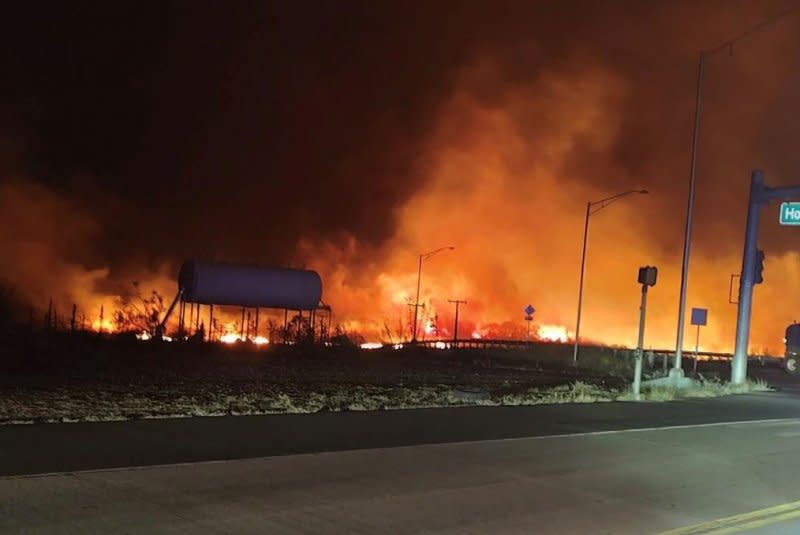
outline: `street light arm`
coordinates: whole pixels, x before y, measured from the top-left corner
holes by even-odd
[[[444,246],[429,252],[422,254],[419,255],[422,260],[426,259],[442,251],[447,250],[454,250],[454,246]]]
[[[749,28],[737,35],[723,42],[716,46],[705,51],[701,51],[701,60],[723,50],[728,49],[732,51],[732,48],[735,43],[767,27],[788,15],[800,10],[800,5],[794,5],[772,16]]]
[[[631,190],[614,195],[600,200],[589,203],[590,209],[590,215],[595,213],[599,211],[625,196],[636,193],[637,194],[647,194],[648,190],[642,189],[640,190]],[[597,208],[593,207],[597,206]]]

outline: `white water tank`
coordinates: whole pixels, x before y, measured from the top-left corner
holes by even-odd
[[[280,308],[295,310],[312,310],[318,307],[322,294],[322,280],[316,271],[250,266],[192,260],[184,263],[181,268],[178,279],[179,290],[183,289],[183,298],[188,302],[219,305],[231,305],[249,307]]]

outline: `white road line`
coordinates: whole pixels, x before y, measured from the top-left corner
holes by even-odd
[[[326,451],[244,458],[158,464],[55,472],[51,472],[5,476],[0,476],[0,480],[28,479],[83,474],[184,467],[190,466],[259,461],[282,457],[306,455],[328,455],[340,453],[348,453],[408,448],[429,447],[445,448],[454,446],[484,444],[499,442],[509,442],[571,438],[612,435],[619,434],[667,431],[720,427],[731,427],[751,425],[763,425],[800,424],[800,418],[776,418],[774,419],[762,419],[707,423],[611,430],[592,431],[536,436],[467,441],[447,442],[408,445],[392,447]]]
[[[765,426],[773,427],[791,425],[796,425],[800,424],[800,418],[796,419],[790,419],[789,421],[779,420],[781,421],[771,422],[765,423]]]
[[[785,431],[787,432],[782,432],[774,433],[773,436],[781,437],[783,438],[796,437],[800,436],[800,431]]]

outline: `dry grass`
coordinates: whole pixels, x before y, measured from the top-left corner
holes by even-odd
[[[757,392],[766,392],[774,390],[762,379],[753,380],[747,379],[744,383],[736,385],[714,378],[712,379],[703,379],[699,386],[682,389],[671,387],[655,387],[642,390],[641,400],[659,402],[690,398],[709,398]],[[619,400],[632,400],[632,395],[627,393]]]
[[[304,391],[284,391],[278,388],[268,388],[258,391],[218,392],[195,396],[147,395],[122,395],[118,392],[38,392],[36,396],[11,396],[0,399],[0,423],[106,421],[148,418],[297,413],[310,413],[322,411],[364,411],[466,406],[522,406],[550,404],[608,402],[631,400],[630,392],[577,381],[571,384],[553,387],[533,388],[513,393],[487,393],[483,396],[465,397],[448,385],[406,387],[356,386]],[[690,389],[654,388],[643,391],[642,400],[660,402],[686,398],[704,398],[771,390],[764,381],[748,381],[741,386],[717,381],[706,381],[702,386]]]
[[[31,352],[7,362],[0,376],[0,423],[118,420],[145,418],[380,410],[468,406],[508,406],[619,401],[630,399],[628,382],[632,376],[632,351],[622,349],[582,347],[578,367],[572,366],[572,347],[564,344],[537,344],[521,349],[492,349],[451,352],[415,350],[372,352],[338,350],[306,354],[290,348],[277,347],[261,352],[203,347],[127,344],[92,339],[63,349],[59,338],[46,347],[31,346]],[[710,379],[699,388],[683,391],[661,388],[644,392],[644,400],[665,401],[686,397],[711,397],[770,389],[761,381],[736,387]],[[488,367],[474,361],[490,360]]]
[[[631,400],[630,392],[577,381],[568,385],[532,388],[519,392],[476,392],[483,395],[464,396],[463,392],[446,385],[406,387],[391,387],[368,385],[307,390],[303,389],[288,389],[272,386],[253,391],[224,391],[174,395],[152,392],[127,393],[103,391],[38,391],[35,396],[18,394],[0,399],[0,423],[102,421],[144,418],[299,413],[310,413],[324,411],[364,411],[467,406],[524,406],[545,404],[592,403]],[[735,386],[717,381],[707,381],[702,387],[686,390],[655,388],[643,392],[643,399],[650,401],[669,401],[685,397],[711,397],[770,390],[764,382],[758,381]]]

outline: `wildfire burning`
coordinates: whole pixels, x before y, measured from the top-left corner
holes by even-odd
[[[569,336],[567,328],[565,326],[555,325],[542,325],[538,327],[538,338],[542,340],[548,341],[565,343],[569,341]]]
[[[459,311],[459,332],[474,338],[526,339],[528,332],[521,309],[530,301],[538,309],[529,336],[565,344],[573,337],[585,199],[597,199],[616,193],[580,182],[568,166],[577,144],[599,152],[611,150],[618,133],[628,86],[611,72],[597,69],[570,74],[546,75],[531,83],[497,90],[492,105],[485,105],[471,88],[490,84],[496,74],[490,61],[465,71],[462,85],[442,109],[419,162],[425,185],[394,212],[398,223],[392,239],[374,250],[353,239],[343,244],[303,243],[304,258],[324,275],[327,299],[334,304],[341,322],[356,321],[366,335],[396,342],[408,339],[412,330],[411,290],[416,286],[417,255],[449,243],[456,247],[423,261],[421,268],[420,324],[425,335],[453,333],[455,309],[447,300],[462,299],[469,301]],[[659,284],[649,293],[646,344],[653,348],[674,349],[680,269],[680,251],[677,245],[683,224],[674,206],[665,203],[667,193],[651,188],[653,195],[627,198],[592,218],[584,295],[582,342],[635,346],[638,328],[639,287],[635,278],[640,265],[659,265]],[[730,239],[731,247],[723,251],[694,246],[687,306],[708,306],[710,321],[700,334],[705,348],[731,352],[736,310],[728,302],[728,275],[741,265],[739,241]],[[779,294],[800,291],[797,253],[769,258],[767,267],[777,284],[757,288],[751,338],[751,350],[783,351],[774,341],[795,314]],[[663,235],[657,240],[643,213],[669,209],[671,227],[658,229]]]
[[[604,197],[630,185],[650,187],[650,198],[627,198],[591,218],[582,329],[586,341],[634,346],[638,325],[639,288],[635,278],[639,265],[659,265],[659,283],[649,292],[646,345],[663,349],[674,347],[680,270],[681,213],[670,191],[638,182],[642,178],[612,158],[616,153],[638,149],[619,143],[634,89],[616,71],[576,60],[582,68],[543,72],[526,81],[500,84],[504,74],[494,61],[481,57],[454,74],[454,88],[438,107],[411,164],[417,189],[383,214],[395,224],[387,240],[363,243],[356,238],[304,240],[298,245],[297,260],[322,274],[325,301],[333,306],[337,324],[372,341],[361,346],[368,349],[405,344],[413,333],[415,288],[420,284],[418,329],[427,340],[453,338],[539,339],[566,344],[573,336],[585,201]],[[91,257],[91,242],[102,227],[77,206],[39,184],[0,182],[0,211],[3,227],[16,229],[2,238],[4,257],[0,275],[14,284],[38,315],[52,299],[62,322],[75,302],[94,331],[112,332],[120,328],[112,317],[132,272],[145,290],[155,289],[167,300],[175,294],[175,266],[131,270],[112,276],[109,268],[86,267],[73,259],[77,256]],[[704,349],[731,351],[736,309],[728,303],[729,275],[741,267],[741,229],[713,224],[692,252],[688,305],[709,308],[709,324],[700,332]],[[756,289],[750,350],[780,352],[779,336],[796,314],[796,304],[785,298],[800,293],[800,253],[788,252],[767,255],[765,283]],[[229,345],[246,339],[258,345],[270,344],[269,337],[244,333],[241,327],[226,324],[213,331],[213,338]],[[593,174],[601,163],[603,172],[619,181],[594,187]],[[526,324],[522,309],[529,302],[537,307],[534,322]],[[421,254],[451,244],[456,248],[418,261]],[[655,231],[649,216],[665,221]],[[455,300],[463,301],[456,326]],[[174,316],[168,332],[177,331]]]

